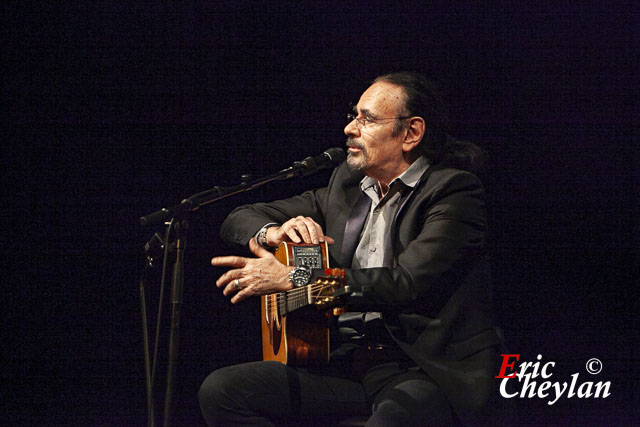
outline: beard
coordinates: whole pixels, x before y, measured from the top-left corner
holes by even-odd
[[[358,171],[362,171],[368,167],[366,148],[361,144],[357,142],[352,138],[348,138],[346,143],[347,147],[355,147],[360,149],[360,152],[354,153],[348,150],[347,160],[346,160],[349,167],[353,170]]]

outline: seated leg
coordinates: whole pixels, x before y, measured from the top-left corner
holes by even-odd
[[[440,426],[451,425],[453,421],[452,411],[449,403],[444,394],[436,384],[422,371],[410,370],[399,374],[385,385],[375,398],[373,406],[373,413],[365,426],[396,426],[419,425]]]
[[[198,396],[201,409],[208,425],[234,425],[238,424],[270,426],[283,420],[304,419],[306,424],[319,423],[338,415],[356,415],[366,413],[369,409],[363,388],[360,383],[340,378],[311,374],[305,369],[289,367],[278,362],[253,362],[219,369],[208,376],[203,383]]]

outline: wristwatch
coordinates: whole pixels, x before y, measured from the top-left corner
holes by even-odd
[[[270,227],[277,226],[280,224],[276,223],[268,223],[263,226],[258,232],[255,236],[255,240],[258,245],[264,248],[269,248],[269,247],[266,240],[266,235],[267,229]]]
[[[300,266],[296,268],[287,274],[294,288],[299,287],[305,286],[309,283],[311,276],[311,269],[306,266]]]

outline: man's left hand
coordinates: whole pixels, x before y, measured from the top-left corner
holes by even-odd
[[[280,263],[271,252],[257,245],[254,239],[249,240],[249,249],[258,258],[250,258],[235,256],[224,256],[212,258],[211,262],[212,266],[226,266],[234,268],[225,273],[216,281],[216,285],[223,290],[225,297],[235,294],[231,299],[231,303],[237,303],[250,296],[268,294],[287,290],[293,288],[287,274],[294,268]]]

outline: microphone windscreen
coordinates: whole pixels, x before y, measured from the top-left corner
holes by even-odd
[[[316,163],[319,168],[330,167],[334,167],[338,165],[345,160],[346,156],[345,150],[339,147],[334,147],[329,149],[322,153],[319,157],[320,157]]]

